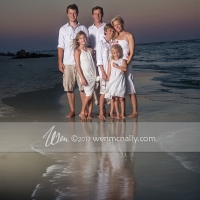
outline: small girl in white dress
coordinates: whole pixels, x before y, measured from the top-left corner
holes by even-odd
[[[127,68],[127,63],[123,58],[122,60],[123,55],[123,51],[121,46],[119,44],[115,44],[111,46],[111,51],[112,57],[111,55],[111,60],[108,65],[108,76],[109,80],[105,93],[105,98],[113,99],[111,100],[110,117],[113,118],[114,118],[113,114],[114,108],[115,106],[116,115],[117,113],[116,119],[120,119],[120,117],[123,119],[125,119],[125,100],[124,100],[126,89],[126,85],[125,74],[124,74]],[[120,101],[121,113],[120,115],[119,113],[119,109],[118,105]]]
[[[82,104],[81,114],[80,112],[79,117],[82,119],[86,119],[85,114],[86,107],[88,106],[88,114],[87,118],[92,120],[92,105],[93,107],[92,95],[94,91],[95,84],[96,78],[96,69],[92,56],[93,51],[91,48],[87,48],[86,43],[87,45],[87,38],[86,34],[82,31],[81,31],[79,32],[78,32],[75,39],[74,40],[75,51],[74,52],[74,56],[77,70],[80,77],[81,83],[83,85],[85,94],[86,96]]]

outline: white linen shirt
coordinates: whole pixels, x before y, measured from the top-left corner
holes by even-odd
[[[88,41],[88,47],[89,45],[92,49],[96,50],[98,42],[103,39],[104,35],[105,37],[104,32],[104,27],[106,24],[107,23],[103,22],[100,27],[97,28],[94,24],[89,27],[88,30],[89,34]]]
[[[76,34],[80,31],[82,31],[86,33],[86,34],[88,38],[88,32],[87,28],[83,25],[81,25],[78,21],[78,23],[75,29],[71,26],[70,27],[69,23],[68,23],[61,27],[59,31],[58,44],[57,48],[61,48],[64,49],[63,64],[66,65],[75,65],[74,54],[73,40],[76,36]]]
[[[112,42],[112,39],[110,43],[108,43],[105,39],[104,37],[102,40],[100,40],[97,46],[96,55],[97,64],[100,78],[102,78],[102,74],[101,70],[99,66],[102,65],[103,65],[104,70],[107,75],[108,67],[108,63],[110,59],[110,50]]]

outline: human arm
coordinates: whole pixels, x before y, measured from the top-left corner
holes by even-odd
[[[60,70],[63,74],[64,72],[64,67],[65,67],[63,63],[64,50],[65,46],[65,42],[64,37],[63,30],[61,27],[59,31],[58,42],[58,47],[57,45],[58,49],[58,64],[59,72]]]
[[[102,79],[104,80],[108,80],[108,77],[103,67],[103,65],[99,65],[98,67],[99,67],[102,73]]]
[[[77,48],[74,52],[74,57],[76,65],[77,70],[79,75],[81,79],[81,84],[85,86],[86,84],[87,86],[87,82],[83,74],[80,64],[80,57],[81,51],[78,49]]]
[[[64,72],[64,67],[65,67],[63,63],[63,59],[64,49],[62,48],[58,48],[58,64],[59,72],[60,70],[63,74]]]
[[[134,56],[135,48],[135,41],[134,36],[130,33],[129,33],[127,38],[129,45],[129,53],[127,63],[128,66],[132,60],[133,56]]]
[[[102,43],[98,43],[100,44],[97,44],[97,48],[96,55],[97,65],[99,68],[102,74],[102,79],[104,80],[108,80],[107,74],[106,73],[104,69],[103,62],[103,50]]]
[[[87,48],[90,50],[94,63],[97,63],[95,62],[96,58],[95,50],[91,49],[93,48]],[[100,74],[98,72],[98,68],[95,64],[96,74],[96,75]]]
[[[110,79],[111,71],[111,64],[109,60],[108,65],[108,81]]]
[[[121,70],[122,73],[126,72],[127,68],[127,61],[123,59],[122,62],[122,66],[120,66],[116,63],[113,62],[113,67],[117,68],[117,69]]]

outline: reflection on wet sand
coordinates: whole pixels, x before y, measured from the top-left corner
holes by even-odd
[[[55,164],[48,167],[46,171],[43,175],[43,181],[37,185],[32,195],[32,199],[38,200],[43,199],[54,199],[58,200],[67,199],[134,199],[134,194],[135,184],[133,174],[133,170],[134,164],[133,159],[135,144],[132,145],[132,152],[124,150],[126,147],[126,143],[106,142],[102,142],[98,143],[94,142],[85,142],[82,148],[88,149],[92,153],[45,153],[45,149],[38,149],[37,151],[55,160]],[[132,123],[131,131],[130,128],[130,123],[127,131],[127,126],[125,122],[112,122],[107,124],[103,122],[98,123],[86,122],[81,122],[82,136],[84,137],[88,136],[115,137],[123,137],[132,134],[133,136],[137,136],[137,123],[136,121]],[[75,133],[76,129],[75,123],[71,122],[70,125],[70,131],[72,135]],[[97,144],[101,151],[95,152],[96,146]],[[114,151],[111,152],[105,152],[108,147]],[[36,148],[39,148],[38,144]]]

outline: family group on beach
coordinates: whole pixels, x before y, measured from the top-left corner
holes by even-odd
[[[110,109],[109,113],[111,118],[120,119],[126,119],[126,105],[125,96],[129,96],[130,98],[133,110],[132,114],[127,117],[134,118],[138,116],[137,107],[137,101],[133,78],[133,72],[131,64],[134,53],[135,42],[132,34],[124,30],[124,21],[119,15],[113,18],[110,23],[104,23],[102,19],[104,14],[102,7],[98,6],[92,8],[92,17],[95,23],[88,28],[88,29],[77,20],[78,14],[79,12],[76,4],[72,4],[67,7],[66,11],[68,19],[68,23],[61,27],[59,31],[58,46],[58,65],[59,69],[63,74],[63,85],[64,89],[67,93],[68,100],[70,108],[70,112],[66,117],[70,118],[75,116],[75,97],[74,90],[76,81],[79,88],[82,105],[81,111],[79,115],[80,119],[92,119],[93,95],[96,89],[97,82],[98,80],[100,85],[99,100],[99,119],[104,120],[106,119],[106,115],[105,102],[110,103]],[[116,114],[114,116],[114,109]]]

